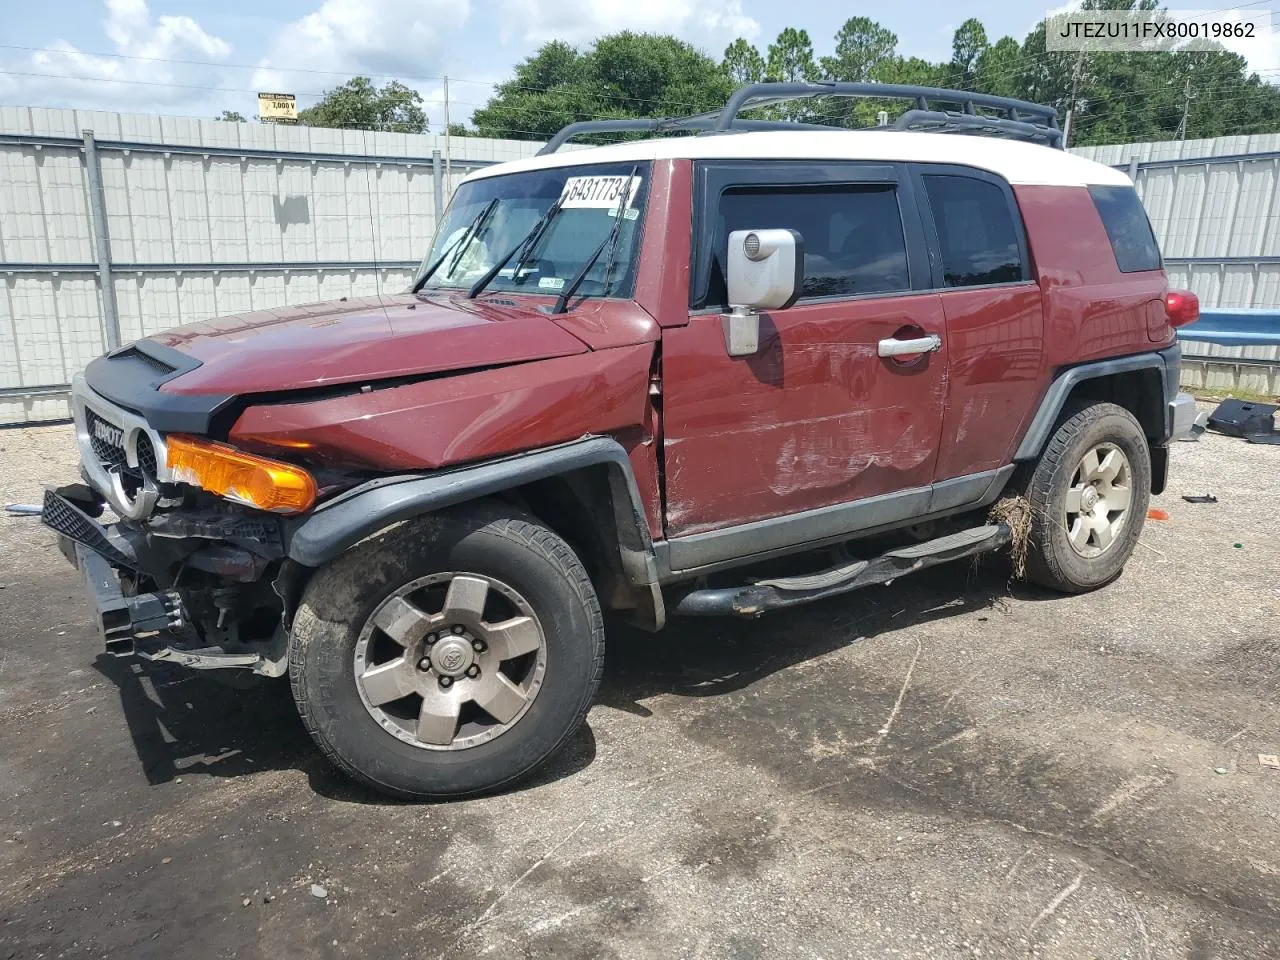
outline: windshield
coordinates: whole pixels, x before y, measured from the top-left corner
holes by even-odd
[[[468,289],[502,259],[517,251],[484,289],[557,295],[568,287],[614,227],[620,200],[624,206],[616,244],[597,259],[576,291],[577,296],[629,297],[632,291],[643,212],[649,189],[649,163],[625,163],[561,167],[482,179],[459,186],[433,244],[418,271],[419,279],[436,261],[440,262],[421,289]],[[531,247],[519,250],[558,199],[559,208]]]

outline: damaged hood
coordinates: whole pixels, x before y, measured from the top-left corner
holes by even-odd
[[[242,314],[184,326],[148,338],[198,361],[199,366],[162,384],[164,393],[232,395],[286,391],[487,367],[586,353],[587,344],[529,306],[522,309],[491,300],[435,299],[406,295],[346,300]]]

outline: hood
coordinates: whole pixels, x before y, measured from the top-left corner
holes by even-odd
[[[165,382],[160,389],[165,393],[231,395],[296,390],[561,357],[588,351],[585,343],[540,313],[486,300],[437,300],[408,295],[347,300],[243,314],[184,326],[149,338],[196,360],[200,366]]]

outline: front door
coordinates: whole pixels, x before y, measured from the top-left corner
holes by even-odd
[[[765,552],[787,538],[822,539],[849,524],[849,512],[839,508],[876,498],[855,526],[880,513],[887,523],[926,509],[939,446],[946,382],[945,320],[939,294],[932,291],[923,232],[910,179],[898,165],[779,163],[708,163],[695,166],[694,236],[707,238],[708,249],[695,250],[689,325],[664,333],[662,368],[667,537],[673,540],[672,567],[688,568],[676,554],[677,538],[738,527]],[[800,232],[804,243],[804,290],[796,306],[762,315],[759,352],[734,359],[726,354],[720,314],[726,303],[723,267],[728,233],[736,229],[789,228]],[[937,351],[905,356],[882,356],[895,343],[934,336],[942,341]],[[770,519],[817,510],[805,523],[768,528]],[[687,559],[743,553],[740,544]]]

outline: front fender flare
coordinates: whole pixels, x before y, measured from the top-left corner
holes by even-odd
[[[534,482],[589,467],[603,466],[607,469],[623,571],[634,584],[654,584],[658,579],[653,547],[636,481],[625,449],[613,438],[597,436],[469,466],[428,473],[390,476],[366,482],[332,499],[286,529],[287,557],[307,567],[319,567],[362,540],[400,521]]]

